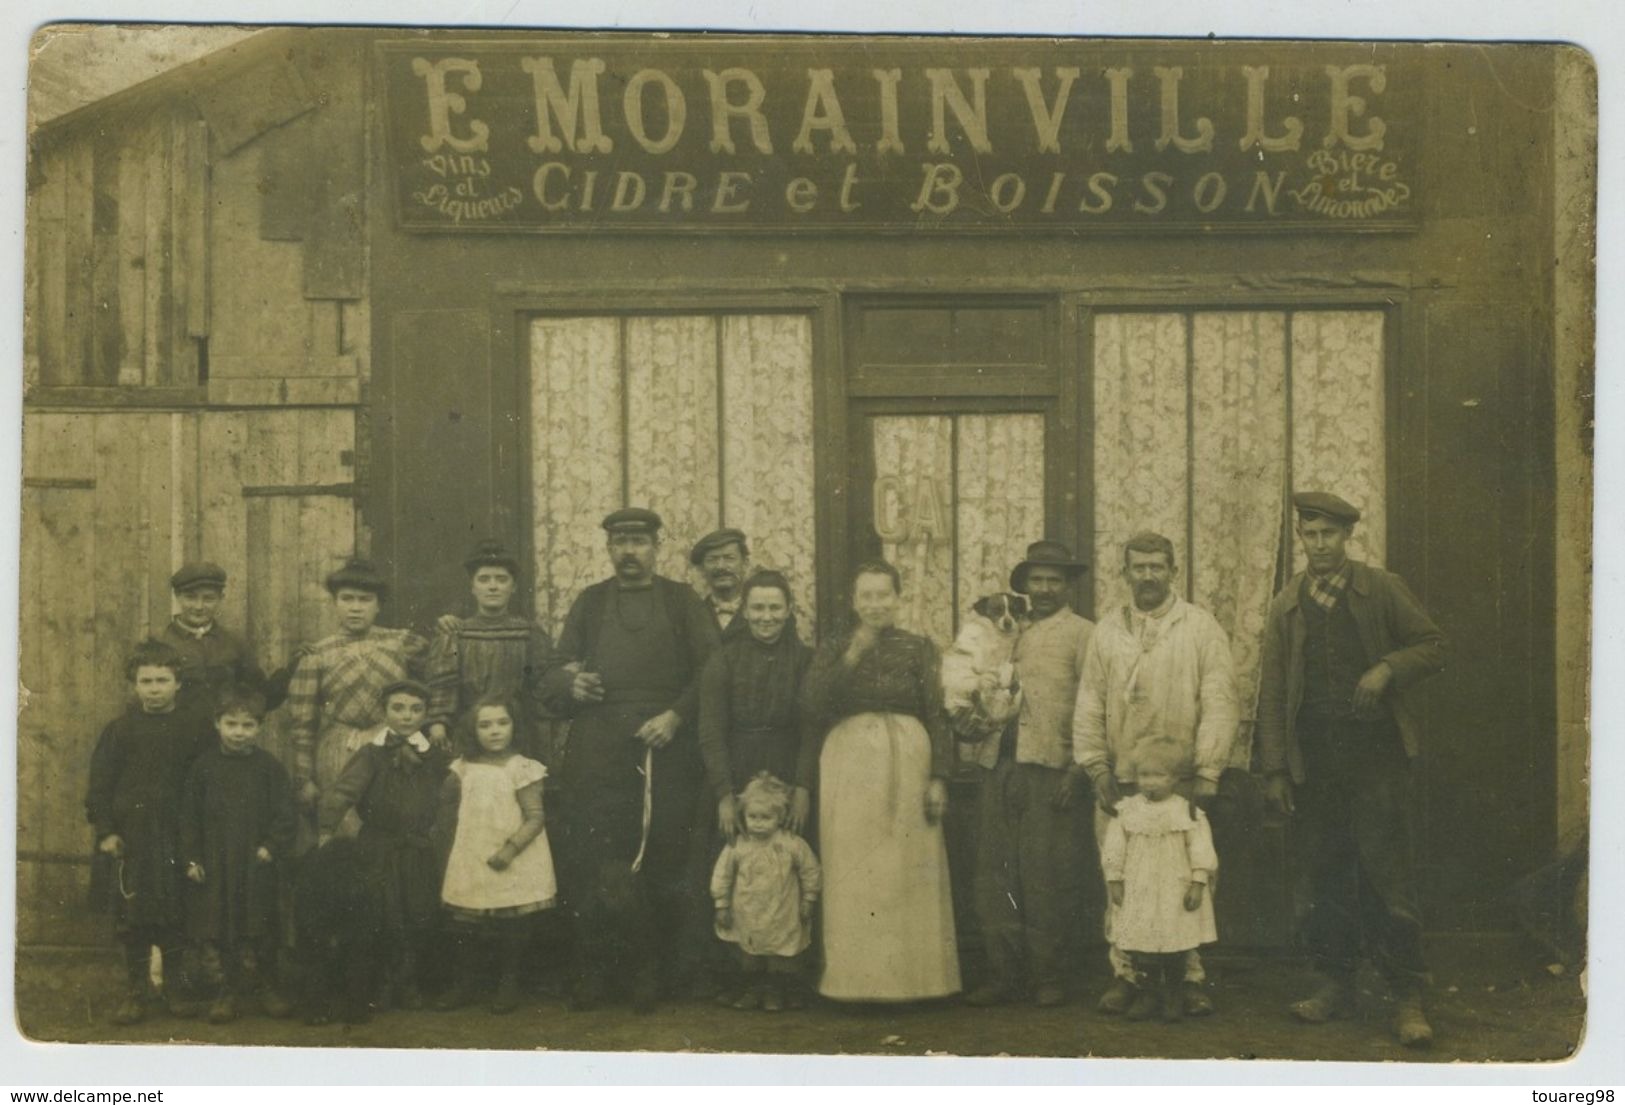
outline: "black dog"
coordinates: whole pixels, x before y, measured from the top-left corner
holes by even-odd
[[[368,861],[364,846],[352,839],[341,838],[330,841],[301,859],[296,880],[295,916],[297,936],[296,992],[300,1011],[309,1025],[327,1024],[336,1019],[353,1024],[367,1021],[385,975],[384,899],[374,864]]]

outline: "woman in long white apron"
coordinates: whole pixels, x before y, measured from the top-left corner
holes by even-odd
[[[824,968],[819,988],[823,996],[842,1001],[909,1001],[947,996],[961,990],[946,850],[942,829],[953,750],[941,692],[938,650],[930,641],[894,626],[901,583],[895,568],[882,560],[860,564],[853,581],[854,628],[822,645],[807,676],[804,712],[811,733],[823,737],[819,761],[819,840],[825,879],[823,900]]]

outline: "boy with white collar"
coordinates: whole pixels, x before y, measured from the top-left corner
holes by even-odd
[[[329,840],[352,807],[362,822],[357,838],[381,880],[383,916],[378,919],[386,938],[395,1004],[408,1009],[421,1008],[417,970],[425,940],[432,935],[439,910],[440,873],[433,836],[441,789],[448,768],[448,756],[421,732],[429,699],[429,688],[409,678],[386,685],[380,696],[385,723],[355,752],[331,787],[321,795],[318,811],[321,841]]]

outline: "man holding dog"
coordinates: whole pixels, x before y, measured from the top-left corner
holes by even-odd
[[[1172,587],[1179,574],[1172,541],[1159,534],[1142,531],[1125,544],[1123,574],[1133,600],[1103,616],[1093,636],[1078,689],[1073,727],[1073,751],[1078,770],[1089,775],[1096,793],[1095,837],[1101,843],[1120,799],[1135,792],[1133,750],[1140,739],[1161,737],[1174,740],[1186,753],[1177,792],[1203,806],[1210,803],[1231,753],[1239,722],[1233,663],[1227,634],[1209,612],[1181,598]],[[1097,1006],[1108,1015],[1126,1012],[1136,994],[1135,974],[1128,956],[1112,944],[1109,957],[1115,979]],[[1213,1012],[1200,957],[1194,949],[1187,954],[1183,998],[1184,1013],[1198,1016]],[[1111,944],[1114,910],[1108,899],[1105,921],[1105,936]]]
[[[1019,714],[1003,731],[984,738],[998,742],[998,758],[982,788],[976,863],[976,901],[988,951],[989,977],[965,999],[972,1005],[987,1006],[1011,1002],[1020,996],[1023,968],[1037,1006],[1063,1004],[1066,935],[1077,914],[1083,877],[1078,852],[1085,803],[1076,798],[1077,778],[1072,772],[1072,710],[1086,649],[1094,627],[1070,608],[1070,586],[1088,567],[1058,541],[1034,541],[1011,575],[1011,591],[1028,596],[1031,616],[1014,649],[1013,662],[1022,697]],[[962,735],[978,735],[968,708],[954,720]]]

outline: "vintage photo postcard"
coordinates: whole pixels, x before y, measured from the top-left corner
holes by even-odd
[[[36,34],[28,74],[15,1020],[30,1040],[433,1049],[1493,1062],[1566,1060],[1586,1037],[1592,354],[1597,78],[1584,51],[1559,44],[709,34],[58,24]]]

